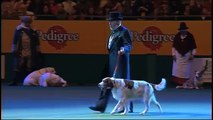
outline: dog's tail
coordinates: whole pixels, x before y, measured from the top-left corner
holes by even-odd
[[[166,86],[166,79],[164,78],[162,78],[161,82],[158,84],[153,84],[155,89],[158,91],[159,91],[163,90]]]

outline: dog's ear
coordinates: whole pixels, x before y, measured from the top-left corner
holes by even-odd
[[[105,82],[109,80],[110,78],[111,77],[106,77],[101,80],[104,82]]]
[[[102,81],[107,88],[112,88],[113,86],[112,80],[111,77],[105,77]]]

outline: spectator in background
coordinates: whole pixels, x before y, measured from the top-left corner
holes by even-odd
[[[185,22],[182,22],[180,23],[179,32],[175,35],[173,43],[172,48],[173,64],[172,75],[173,82],[177,84],[178,85],[182,85],[186,80],[190,79],[191,71],[192,70],[191,65],[194,58],[194,56],[196,53],[196,47],[197,49],[196,43],[194,37],[188,30],[188,28]]]
[[[95,20],[97,15],[96,12],[95,8],[93,6],[89,6],[88,11],[87,9],[87,13],[85,19],[88,20]]]
[[[175,15],[179,16],[177,15],[183,15],[184,11],[184,6],[182,2],[182,0],[169,0],[169,4],[170,8],[169,11],[169,15],[172,15],[177,16]],[[175,17],[174,16],[175,21],[177,19],[180,19]]]
[[[202,14],[201,12],[202,16],[201,18],[203,19],[201,20],[211,20],[211,10],[212,12],[211,7],[212,3],[211,5],[211,0],[206,0],[202,3],[201,7],[202,5]]]
[[[86,16],[85,12],[86,14],[86,12],[82,10],[78,12],[80,13],[78,14],[79,16],[78,15],[77,20],[85,20]]]
[[[183,5],[184,7],[183,11],[183,15],[182,16],[178,16],[178,20],[190,20],[191,19],[190,16],[190,7],[188,3]]]
[[[25,4],[27,8],[27,11],[30,11],[34,13],[36,9],[36,8],[35,4],[36,6],[35,1],[27,0],[23,0],[23,4]]]
[[[108,15],[110,11],[112,11],[113,6],[113,2],[114,1],[110,0],[103,6],[102,10],[103,8],[103,15],[107,16]]]
[[[132,0],[123,0],[122,4],[123,6],[123,14],[126,16],[131,16],[132,14],[132,5],[131,4]]]
[[[132,16],[140,16],[140,14],[139,10],[142,5],[142,1],[140,0],[132,0],[132,4],[131,2],[132,6]]]
[[[210,16],[211,16],[210,10],[209,12],[207,8],[203,8],[202,10],[202,14],[201,19],[204,20],[211,20]]]
[[[77,11],[76,6],[75,6],[72,11],[72,14],[68,14],[68,20],[73,20],[77,19]]]
[[[147,16],[149,16],[153,15],[153,8],[154,10],[153,5],[153,0],[143,0],[142,3],[142,4],[139,9],[139,13],[141,17],[145,17],[142,19],[148,19]]]
[[[39,14],[39,16],[37,16],[37,19],[42,20],[55,20],[56,19],[55,15],[51,14],[50,10],[48,5],[47,4],[42,6],[44,7],[40,9],[42,10]]]
[[[168,2],[165,0],[161,2],[159,6],[156,10],[157,10],[156,13],[158,17],[159,20],[165,20],[169,19],[169,9]]]
[[[85,20],[86,12],[87,5],[88,1],[83,0],[79,0],[77,3],[76,7],[75,5],[76,10],[76,14],[74,15],[76,15],[75,20]]]
[[[191,19],[196,20],[200,20],[201,19],[200,16],[202,11],[202,7],[199,2],[198,2],[195,0],[190,0],[189,5],[190,9],[189,10],[189,14],[191,15],[196,15],[191,17],[193,18]]]
[[[20,19],[22,16],[31,16],[33,20],[34,18],[35,20],[35,16],[33,12],[27,10],[27,5],[26,5],[23,3],[19,5],[17,13]]]
[[[14,19],[18,18],[17,14],[15,14],[15,10],[13,8],[13,4],[12,3],[8,1],[4,1],[1,5],[1,17],[5,19]]]
[[[24,78],[31,72],[41,67],[39,63],[40,53],[40,44],[38,35],[36,31],[34,30],[33,29],[31,25],[32,23],[32,18],[28,16],[23,16],[21,19],[21,24],[16,27],[14,34],[12,45],[12,52],[14,59],[14,77],[13,81],[8,85],[17,85],[19,81],[23,82]]]
[[[51,14],[56,15],[58,11],[58,6],[55,1],[56,0],[48,0],[48,2]]]
[[[56,19],[61,20],[67,20],[68,18],[68,14],[64,9],[64,5],[62,3],[58,3],[57,6]]]
[[[74,14],[75,12],[75,8],[74,8],[77,4],[72,0],[66,0],[63,2],[62,3],[64,7],[64,10],[70,15]]]
[[[211,9],[212,2],[211,4],[212,0],[206,0],[202,2],[202,6],[204,9],[205,7],[207,11],[211,14],[212,8]]]
[[[38,3],[39,6],[38,7],[39,11],[38,9],[38,14],[43,13],[43,8],[46,4],[47,5],[49,6],[49,10],[50,12],[50,8],[49,1],[48,0],[40,0]]]
[[[189,4],[186,4],[184,8],[184,14],[183,12],[184,16],[189,16],[190,14],[190,8]]]
[[[13,7],[14,11],[18,11],[18,9],[21,3],[22,5],[23,3],[23,1],[21,0],[12,0],[10,1],[13,5]]]
[[[97,16],[97,20],[105,20],[105,17],[103,15],[103,10],[100,8],[99,7],[96,11]]]
[[[183,15],[184,6],[182,2],[182,0],[169,0],[170,11],[170,15]]]
[[[121,0],[116,0],[112,2],[113,6],[112,7],[112,11],[118,11],[122,13],[123,9],[122,2]]]
[[[107,4],[109,0],[100,0],[99,8],[101,8],[101,9]]]
[[[61,17],[58,19],[62,19],[63,13],[61,10],[58,14],[58,4],[63,4],[65,10],[68,15],[68,19],[75,20],[82,18],[91,14],[88,10],[92,11],[95,7],[95,15],[102,16],[108,15],[109,11],[119,11],[123,13],[126,19],[133,19],[149,18],[154,19],[153,16],[157,18],[159,16],[163,16],[159,19],[174,20],[202,20],[206,20],[211,19],[211,0],[154,0],[91,0],[52,0],[2,0],[2,18],[9,19],[18,19],[18,16],[27,15],[39,15],[39,14],[43,8],[43,5],[46,4],[49,6],[50,11],[52,15],[60,14]],[[12,5],[8,5],[6,9],[4,3],[9,3]],[[185,15],[182,17],[177,15]],[[93,8],[88,8],[88,7],[93,6]],[[91,18],[94,20],[94,17]],[[87,19],[89,18],[84,18]]]
[[[40,7],[40,4],[42,0],[32,0],[29,6],[28,5],[28,10],[31,11],[35,12],[33,13],[37,15],[39,14]]]

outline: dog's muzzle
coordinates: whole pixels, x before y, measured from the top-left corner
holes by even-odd
[[[102,84],[101,86],[99,82],[98,87],[101,88],[102,86]]]
[[[103,89],[104,87],[102,83],[99,83],[98,86],[99,88]]]
[[[98,86],[101,90],[107,89],[111,89],[105,85],[101,83],[99,83]]]

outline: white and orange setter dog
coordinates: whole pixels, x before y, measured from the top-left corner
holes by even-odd
[[[29,74],[24,80],[23,85],[26,86],[41,86],[45,87],[52,86],[59,86],[63,87],[67,85],[67,82],[65,81],[59,76],[55,74],[56,72],[54,68],[52,67],[45,67],[47,68],[43,68],[39,70],[37,70]]]
[[[145,104],[145,108],[140,114],[144,115],[144,114],[148,112],[150,105],[151,102],[154,102],[158,107],[161,112],[162,112],[162,109],[160,104],[156,99],[154,92],[153,86],[158,91],[159,91],[163,90],[166,86],[166,81],[163,77],[160,84],[154,84],[146,82],[146,81],[133,80],[117,79],[119,78],[106,77],[98,84],[101,89],[112,89],[112,92],[113,98],[117,100],[118,102],[117,104],[111,112],[111,114],[117,113],[119,109],[123,107],[124,108],[124,112],[120,114],[124,115],[127,114],[128,105],[129,101],[137,98],[142,99],[143,99]]]

